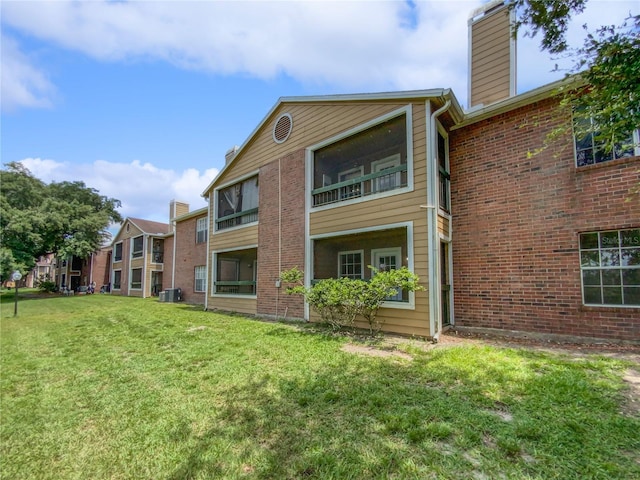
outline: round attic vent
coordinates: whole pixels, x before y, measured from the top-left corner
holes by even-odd
[[[273,131],[273,138],[276,143],[282,143],[287,140],[292,130],[292,123],[293,125],[291,114],[286,113],[281,115],[275,123]]]

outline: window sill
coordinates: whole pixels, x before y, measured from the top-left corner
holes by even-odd
[[[223,298],[240,299],[257,300],[257,295],[253,294],[241,294],[221,293],[214,293],[211,298]]]
[[[603,309],[612,310],[623,310],[636,309],[640,309],[640,305],[611,305],[589,304],[584,304],[580,307],[582,311],[598,311]]]
[[[597,163],[588,165],[580,166],[575,166],[577,173],[584,173],[605,168],[613,167],[632,163],[640,161],[640,156],[633,156]]]
[[[402,302],[396,301],[398,302],[390,301],[386,301],[381,304],[381,308],[397,309],[402,310],[415,310],[415,303],[412,301],[406,302]]]

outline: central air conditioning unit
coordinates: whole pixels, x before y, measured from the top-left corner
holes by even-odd
[[[165,294],[164,301],[169,302],[178,302],[182,300],[182,293],[180,288],[176,288],[174,289],[168,289],[163,292],[161,292]]]

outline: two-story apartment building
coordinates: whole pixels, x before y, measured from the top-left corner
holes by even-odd
[[[590,139],[567,136],[554,147],[537,154],[549,131],[560,123],[571,125],[571,116],[559,114],[556,83],[516,96],[513,60],[515,47],[504,2],[493,2],[470,19],[471,53],[471,108],[464,112],[449,89],[383,93],[280,98],[243,144],[229,152],[225,167],[202,194],[209,201],[209,283],[205,307],[262,315],[297,317],[313,320],[313,314],[299,297],[286,296],[278,272],[297,266],[305,271],[305,285],[330,277],[370,278],[369,265],[379,268],[407,267],[420,277],[425,290],[413,293],[399,292],[380,311],[385,330],[434,338],[448,325],[632,340],[640,339],[640,215],[637,201],[624,202],[632,186],[640,181],[638,150],[622,151],[607,159]]]
[[[426,290],[414,293],[401,292],[387,301],[380,314],[390,331],[431,337],[449,320],[451,297],[442,300],[437,264],[444,262],[444,285],[450,285],[450,206],[448,168],[448,130],[463,118],[462,109],[449,89],[410,92],[289,98],[280,99],[247,141],[239,148],[204,194],[209,198],[211,215],[210,261],[211,279],[206,308],[218,308],[256,314],[310,318],[310,313],[300,298],[288,297],[278,279],[280,271],[296,266],[304,270],[306,284],[325,278],[344,276],[366,279],[372,275],[369,265],[384,269],[406,266],[421,277]]]
[[[204,304],[204,295],[207,276],[206,248],[208,241],[208,212],[207,208],[190,211],[187,203],[171,200],[169,207],[169,224],[134,218],[125,219],[111,245],[112,252],[110,258],[110,288],[112,294],[142,297],[159,296],[160,292],[169,289],[180,289],[180,300],[189,303]]]
[[[111,271],[111,294],[118,295],[145,297],[154,296],[172,284],[172,269],[164,267],[173,263],[173,234],[169,224],[141,219],[133,218],[126,218],[112,242]]]

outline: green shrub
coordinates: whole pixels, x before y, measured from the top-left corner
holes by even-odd
[[[373,274],[371,280],[352,279],[344,277],[337,279],[322,279],[310,287],[305,287],[303,283],[303,272],[296,267],[280,273],[280,278],[285,283],[295,285],[287,287],[287,293],[302,295],[313,310],[319,314],[322,320],[337,329],[344,327],[352,326],[359,314],[369,325],[371,335],[378,332],[383,324],[377,317],[378,310],[386,299],[397,294],[398,290],[403,290],[409,292],[424,289],[418,284],[419,278],[405,267],[396,270],[380,271],[370,266]]]
[[[38,289],[42,292],[50,293],[54,293],[57,291],[57,287],[55,282],[50,280],[42,280],[44,281],[40,281],[38,285]]]

